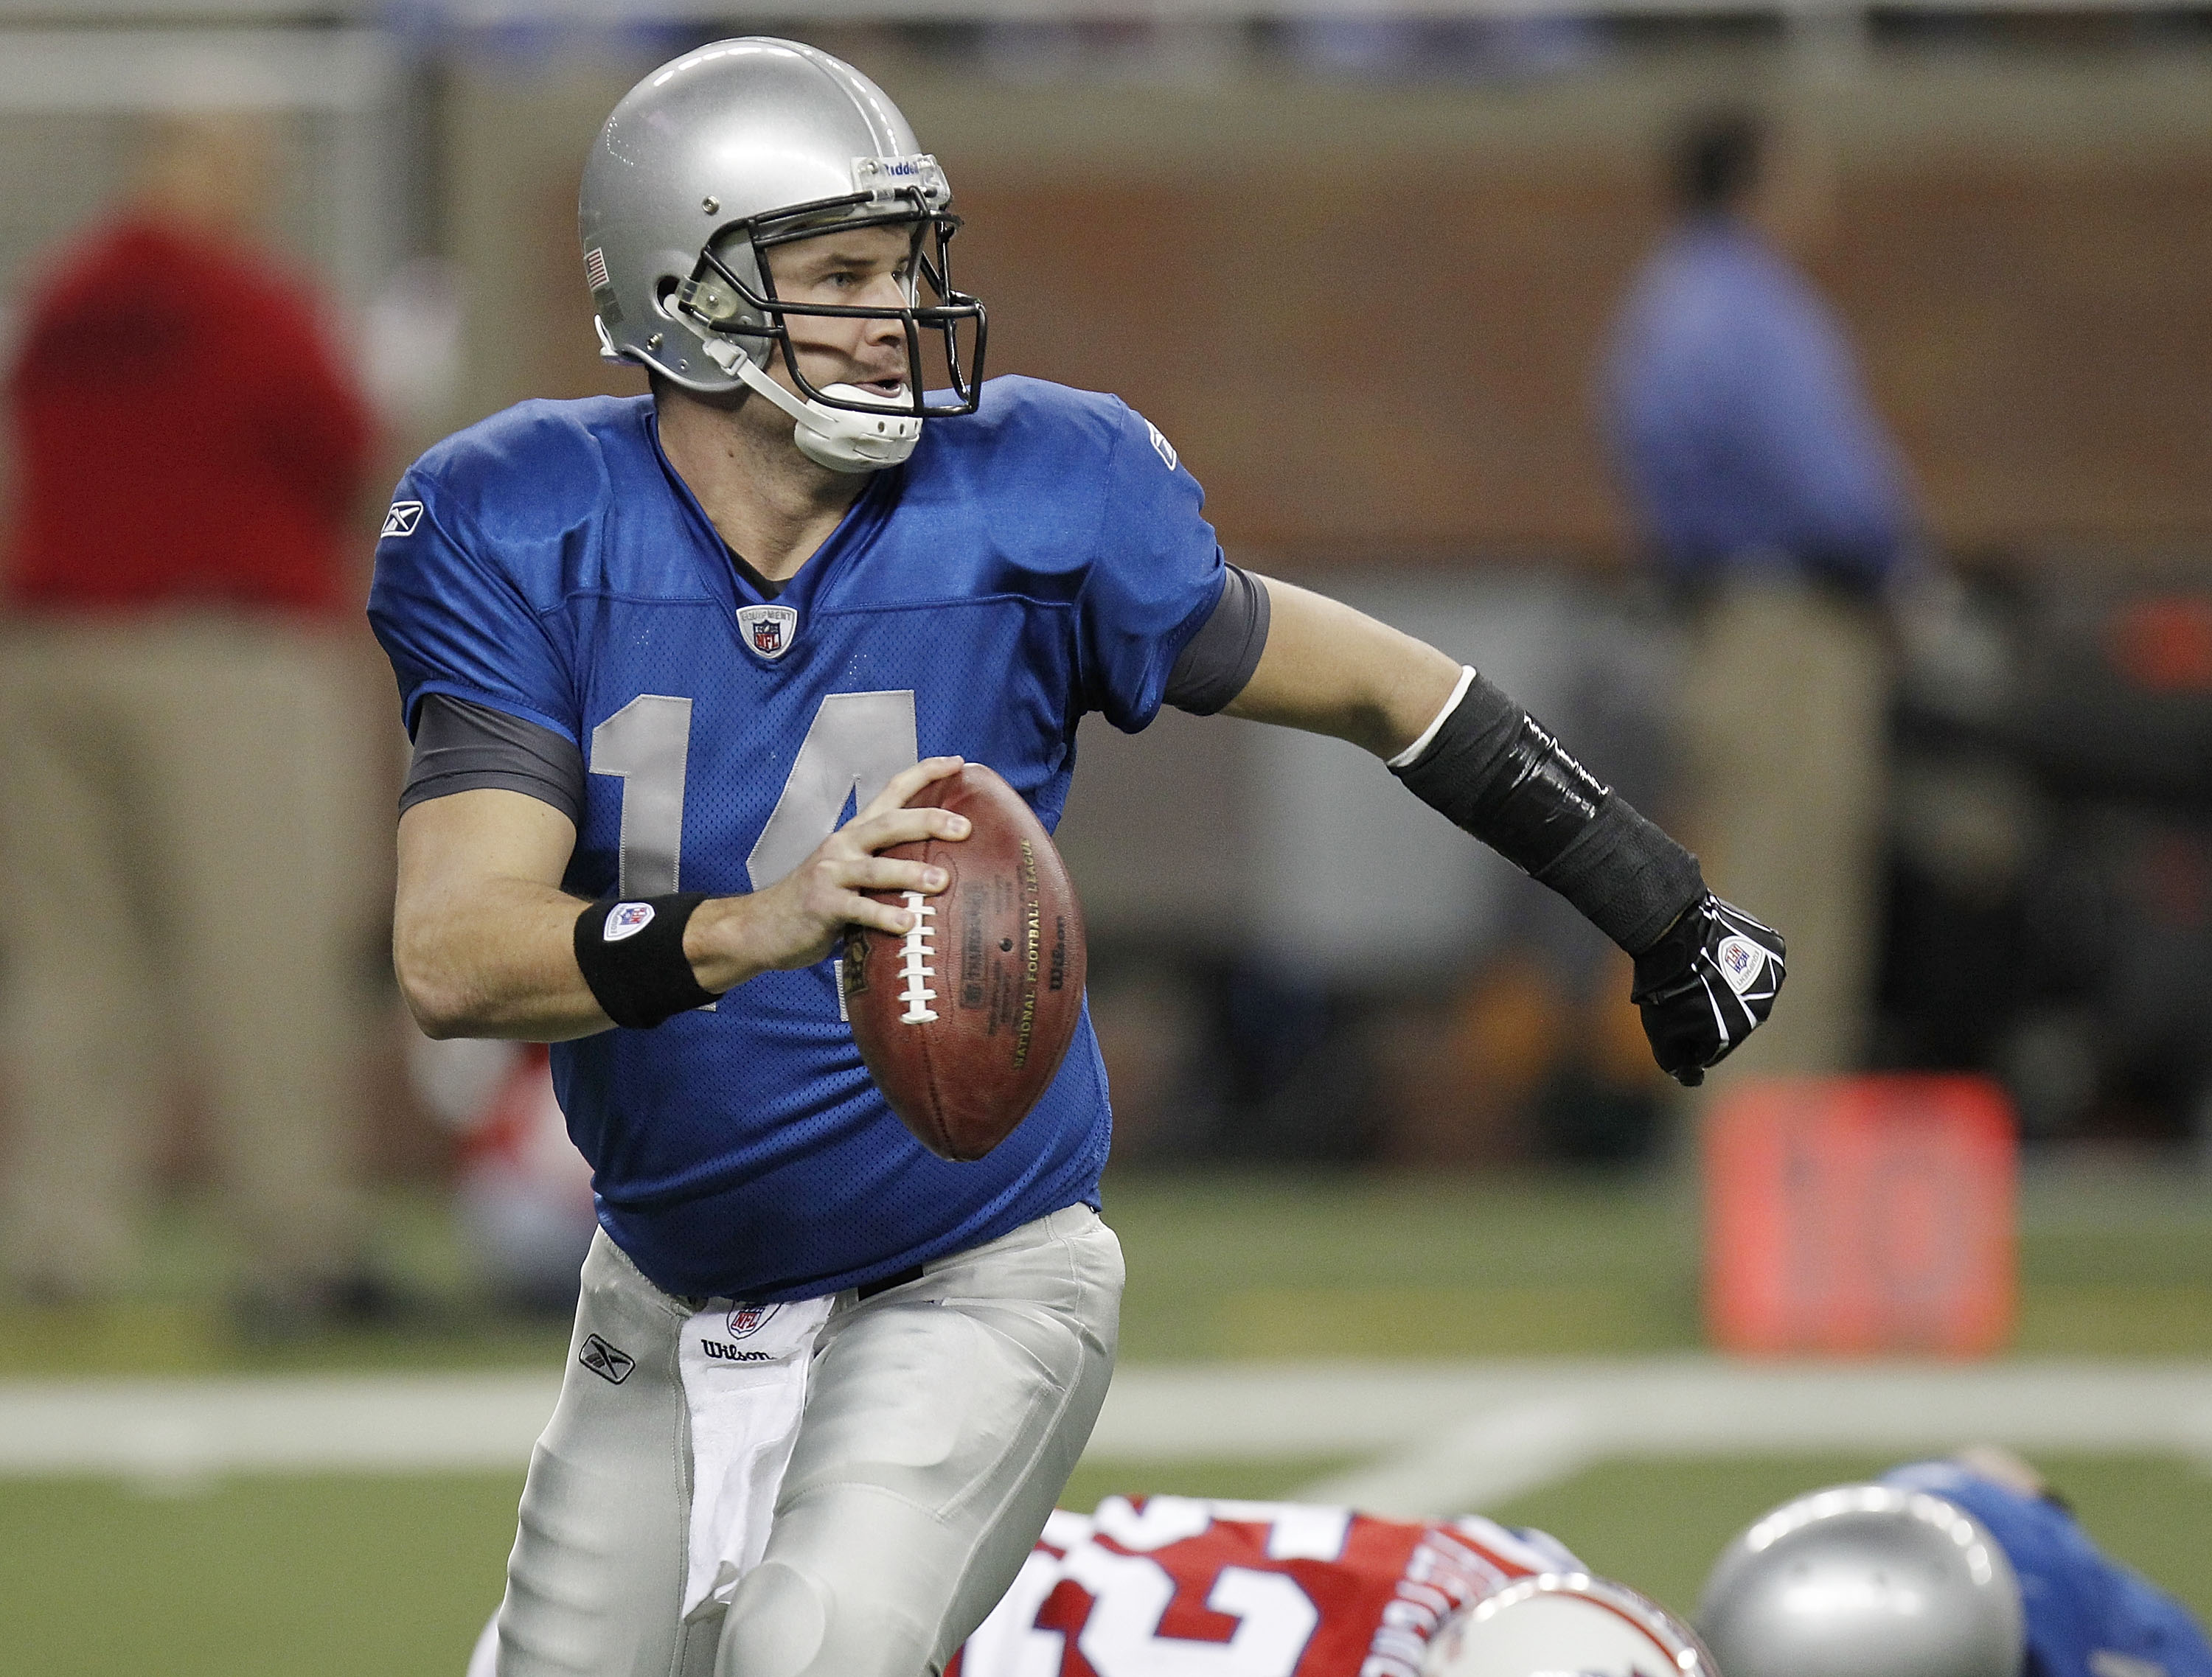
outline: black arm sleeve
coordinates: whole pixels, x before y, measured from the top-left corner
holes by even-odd
[[[1221,593],[1206,621],[1184,646],[1171,671],[1164,695],[1165,702],[1194,714],[1217,714],[1247,686],[1264,650],[1270,623],[1270,599],[1263,582],[1233,565],[1228,565]]]
[[[1585,770],[1547,731],[1501,690],[1478,674],[1417,761],[1394,770],[1416,795],[1562,896],[1632,956],[1649,949],[1705,890],[1697,859]]]
[[[418,708],[411,766],[398,803],[401,812],[420,802],[468,790],[488,787],[518,791],[550,805],[581,827],[586,769],[579,748],[558,732],[497,710],[436,693],[425,697]]]

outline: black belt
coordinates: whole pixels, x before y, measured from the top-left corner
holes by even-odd
[[[921,1279],[925,1273],[922,1266],[917,1265],[908,1268],[858,1286],[856,1290],[858,1300],[865,1301],[890,1290]]]

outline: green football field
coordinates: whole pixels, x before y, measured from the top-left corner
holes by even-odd
[[[1515,1359],[1678,1353],[1697,1346],[1695,1206],[1667,1184],[1529,1180],[1478,1182],[1201,1177],[1115,1182],[1109,1206],[1131,1259],[1124,1354],[1132,1367],[1247,1364],[1255,1370],[1340,1358]],[[41,1674],[455,1674],[498,1592],[520,1477],[520,1467],[492,1473],[0,1479],[0,1595],[8,1627],[0,1669]],[[2032,1178],[2024,1206],[2021,1352],[2115,1366],[2212,1360],[2212,1192],[2194,1175],[2123,1171]],[[214,1243],[181,1218],[142,1297],[97,1318],[0,1318],[0,1377],[356,1369],[558,1366],[561,1334],[456,1314],[441,1330],[251,1357],[224,1342],[208,1296]],[[1879,1470],[1886,1458],[1835,1451],[1601,1461],[1481,1510],[1555,1532],[1594,1565],[1687,1608],[1712,1554],[1750,1516],[1796,1491]],[[2212,1615],[2212,1473],[2203,1461],[2124,1451],[2039,1457],[2107,1547]],[[1197,1459],[1087,1459],[1064,1501],[1081,1508],[1113,1492],[1280,1497],[1358,1465],[1345,1455]],[[429,1287],[460,1290],[458,1266],[432,1208],[411,1201],[393,1206],[392,1249]]]

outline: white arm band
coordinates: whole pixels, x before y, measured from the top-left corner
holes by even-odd
[[[1394,770],[1402,769],[1413,764],[1431,745],[1447,719],[1458,707],[1477,675],[1473,667],[1463,665],[1457,681],[1449,697],[1425,729],[1412,744],[1398,755],[1388,760],[1387,767]]]

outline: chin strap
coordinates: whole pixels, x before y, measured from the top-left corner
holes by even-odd
[[[794,445],[810,459],[830,471],[853,474],[870,472],[902,463],[910,456],[920,440],[922,420],[903,410],[876,416],[801,399],[761,369],[742,349],[724,341],[708,339],[705,350],[726,374],[737,377],[750,389],[763,395],[794,420]],[[902,407],[898,401],[854,386],[841,384],[826,386],[825,394],[891,408]]]

